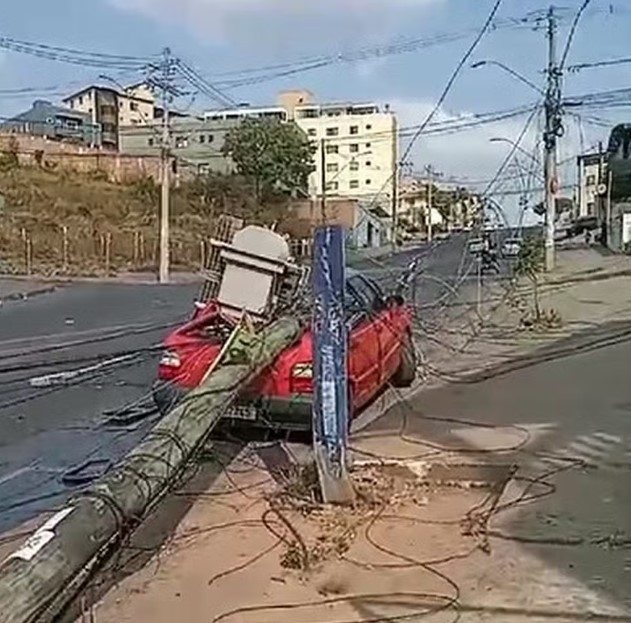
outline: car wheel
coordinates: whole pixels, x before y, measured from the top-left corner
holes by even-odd
[[[399,388],[408,387],[412,385],[416,377],[417,362],[416,351],[412,337],[410,333],[406,333],[402,347],[401,360],[400,364],[392,379],[392,385]]]

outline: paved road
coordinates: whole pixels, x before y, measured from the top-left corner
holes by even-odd
[[[67,470],[88,460],[114,461],[135,444],[152,423],[152,415],[128,428],[105,427],[107,412],[147,398],[156,367],[156,353],[146,350],[159,343],[170,325],[177,324],[189,314],[197,287],[192,285],[156,286],[76,284],[62,287],[52,293],[24,301],[7,302],[0,310],[0,532],[41,512],[60,505],[73,488],[61,480]],[[368,260],[357,267],[370,271],[388,290],[413,258],[423,254],[423,275],[416,290],[416,305],[426,305],[449,294],[447,283],[457,283],[471,259],[464,255],[466,235],[458,235],[431,248],[408,250],[379,262]],[[98,358],[109,358],[137,351],[143,359],[102,373],[86,382],[67,387],[30,387],[29,378],[95,364]]]
[[[495,376],[485,381],[450,385],[430,391],[393,408],[366,430],[372,434],[400,434],[419,441],[414,447],[420,452],[428,451],[427,442],[451,448],[466,449],[509,447],[529,437],[525,451],[504,454],[495,460],[520,465],[520,475],[535,478],[554,471],[530,492],[543,495],[538,502],[525,505],[502,522],[500,517],[492,525],[509,534],[528,540],[522,546],[528,554],[542,561],[560,577],[570,577],[577,582],[579,596],[589,592],[606,596],[611,603],[631,607],[630,576],[631,502],[629,496],[629,478],[631,471],[631,392],[629,382],[628,363],[631,359],[631,341],[628,337],[616,339],[608,337],[631,325],[618,322],[592,329],[540,350],[537,357],[512,372],[507,365],[498,367]],[[554,593],[554,586],[537,585],[537,577],[525,577],[521,593],[510,596],[510,603],[527,603],[534,608]],[[551,358],[551,352],[567,348],[574,352],[569,356]],[[581,602],[578,597],[567,595],[560,608]],[[583,544],[561,546],[568,539],[585,539]],[[485,460],[489,455],[473,455],[474,460]],[[599,342],[587,348],[586,344],[595,338]],[[473,426],[472,422],[484,423],[484,427]]]

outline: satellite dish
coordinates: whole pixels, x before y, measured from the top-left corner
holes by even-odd
[[[607,185],[603,183],[602,183],[597,186],[597,194],[602,196],[603,195],[607,192]]]

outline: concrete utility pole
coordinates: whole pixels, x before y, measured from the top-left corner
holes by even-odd
[[[426,224],[427,228],[427,238],[428,242],[431,242],[433,237],[432,210],[433,198],[433,184],[434,176],[436,172],[431,164],[430,164],[425,167],[425,171],[427,175],[428,183],[427,204],[427,220]]]
[[[556,194],[558,189],[557,168],[557,138],[562,134],[561,111],[561,71],[558,65],[556,44],[557,28],[557,20],[553,6],[550,6],[547,16],[548,61],[547,78],[547,85],[545,97],[544,165],[546,224],[545,247],[545,265],[546,271],[551,271],[555,264],[555,230],[556,208]]]
[[[355,495],[347,469],[348,426],[350,415],[348,376],[348,333],[344,312],[345,270],[345,255],[344,234],[341,225],[319,227],[316,231],[314,242],[314,255],[312,265],[312,281],[314,308],[312,324],[313,346],[313,429],[314,451],[323,498],[326,503],[348,503],[353,501]]]
[[[230,348],[209,376],[149,432],[142,442],[113,469],[93,485],[76,493],[71,500],[32,535],[25,544],[0,564],[0,623],[26,623],[55,620],[89,577],[90,572],[103,561],[106,554],[110,553],[181,477],[191,459],[205,444],[212,429],[237,397],[238,390],[252,380],[301,334],[303,328],[299,319],[283,317],[254,333],[245,324],[236,330]]]
[[[321,178],[321,223],[326,225],[326,183],[326,143],[325,139],[321,139],[320,144],[320,162],[321,170],[320,174]]]
[[[165,48],[161,66],[162,74],[161,79],[163,112],[162,119],[161,164],[161,199],[160,222],[160,248],[159,271],[159,282],[164,284],[169,282],[170,262],[170,197],[171,163],[170,106],[171,91],[172,61],[170,48]]]

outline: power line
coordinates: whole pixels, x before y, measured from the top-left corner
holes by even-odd
[[[591,2],[591,0],[583,0],[583,1],[576,14],[569,32],[565,48],[559,66],[559,71],[563,71],[569,54],[572,43],[580,21],[583,14]]]

